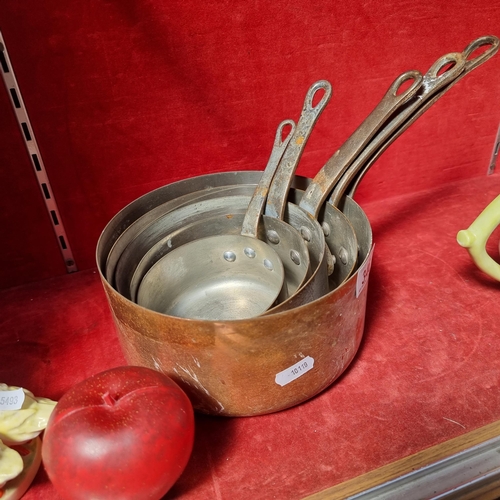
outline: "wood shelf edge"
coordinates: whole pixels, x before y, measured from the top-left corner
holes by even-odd
[[[496,437],[500,436],[500,420],[492,423],[411,455],[326,489],[303,498],[303,500],[323,500],[346,499],[354,495],[375,487],[432,464]]]

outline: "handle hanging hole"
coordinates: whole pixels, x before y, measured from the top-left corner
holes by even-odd
[[[280,136],[280,140],[281,144],[284,144],[289,137],[293,134],[295,127],[294,121],[288,120],[283,125],[280,130],[281,134]]]
[[[326,93],[326,90],[322,88],[319,88],[314,94],[311,103],[313,108],[316,108],[318,105],[322,100]]]
[[[440,76],[446,73],[456,66],[456,61],[449,61],[442,65],[437,72],[436,76]]]
[[[400,95],[406,92],[410,87],[413,83],[413,80],[407,80],[403,82],[400,85],[397,90],[396,95]]]
[[[490,50],[490,49],[492,45],[491,43],[486,43],[482,45],[478,45],[471,50],[467,55],[467,60],[470,61],[474,60],[482,56],[486,51]]]

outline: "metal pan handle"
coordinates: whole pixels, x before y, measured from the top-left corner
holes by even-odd
[[[353,175],[348,188],[344,190],[345,194],[352,197],[364,176],[373,164],[392,143],[413,123],[454,85],[471,71],[485,62],[499,51],[500,41],[496,36],[483,36],[471,42],[461,54],[454,53],[443,56],[432,66],[424,77],[423,87],[425,91],[420,97],[421,101],[413,107],[409,108],[400,116],[396,117],[394,122],[384,129],[385,139],[380,141],[381,145],[377,151],[373,153],[370,159],[366,161],[363,168]],[[454,67],[449,69],[447,74],[439,75],[440,68],[444,67],[446,58],[454,58],[456,62]],[[490,45],[483,53],[471,59],[470,57],[479,47]],[[340,190],[337,194],[333,193],[330,202],[338,204],[340,197]]]
[[[464,49],[463,54],[466,60],[466,72],[471,71],[491,58],[495,54],[498,52],[500,45],[500,40],[496,36],[486,35],[473,41]],[[470,56],[482,46],[490,46],[484,52],[470,59]]]
[[[258,227],[271,184],[275,175],[280,161],[291,139],[296,128],[294,120],[285,120],[278,125],[271,154],[266,167],[261,177],[248,206],[242,225],[241,235],[257,237]],[[285,127],[291,126],[285,137],[283,134]]]
[[[422,86],[412,99],[392,117],[363,150],[352,164],[344,173],[334,187],[329,200],[330,205],[338,206],[349,185],[353,183],[355,179],[364,176],[375,161],[390,144],[399,136],[394,134],[415,111],[424,105],[426,101],[457,78],[465,70],[465,59],[461,53],[450,53],[441,57],[435,62],[424,76]],[[372,157],[377,154],[376,158]]]
[[[420,72],[414,70],[403,73],[393,82],[380,102],[364,121],[327,162],[314,178],[301,199],[300,206],[313,216],[317,217],[323,203],[332,189],[347,169],[371,139],[392,114],[414,96],[422,84],[423,78]],[[413,80],[412,85],[401,91],[404,84],[409,80]]]
[[[282,219],[285,211],[289,189],[296,169],[307,141],[312,131],[314,125],[330,99],[332,94],[332,88],[330,83],[325,80],[321,80],[314,83],[307,92],[302,111],[293,136],[283,156],[270,188],[265,213],[270,216]],[[324,91],[323,95],[317,104],[313,107],[313,101],[316,93],[320,91]]]

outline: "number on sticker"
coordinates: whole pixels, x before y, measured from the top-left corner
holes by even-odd
[[[17,395],[16,396],[4,397],[0,397],[0,406],[4,406],[4,405],[8,406],[12,406],[17,405],[19,399]]]
[[[0,391],[0,411],[7,410],[17,410],[21,409],[24,402],[25,396],[24,391],[20,388],[13,390]]]
[[[303,359],[279,373],[276,374],[275,381],[278,385],[282,386],[286,385],[304,374],[313,368],[314,364],[314,359],[308,355],[307,357]]]

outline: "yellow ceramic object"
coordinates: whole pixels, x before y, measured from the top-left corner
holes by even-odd
[[[473,261],[477,266],[481,270],[496,280],[500,281],[500,265],[488,255],[485,247],[488,240],[494,230],[500,223],[500,195],[490,203],[469,227],[468,229],[459,231],[457,235],[457,240],[460,245],[467,249]]]
[[[23,388],[24,396],[24,400],[20,409],[14,410],[0,410],[0,440],[7,445],[14,444],[21,444],[30,441],[39,435],[45,428],[56,402],[46,398],[37,398],[29,391]],[[17,391],[19,388],[0,383],[0,392],[9,391]]]
[[[16,460],[16,470],[19,466],[18,460],[21,459],[21,469],[15,477],[7,481],[5,485],[0,486],[0,496],[1,500],[19,500],[27,490],[31,484],[38,470],[41,463],[41,441],[38,437],[33,440],[23,445],[17,446],[18,449],[22,450],[21,454],[14,450],[10,450],[20,458]],[[1,458],[0,454],[0,470],[2,469]]]
[[[21,474],[24,466],[21,455],[16,451],[6,446],[0,440],[0,492],[6,483]]]
[[[18,500],[27,490],[36,474],[41,462],[41,442],[38,436],[46,427],[50,416],[57,402],[45,398],[35,397],[31,392],[25,389],[0,383],[0,453],[0,494],[1,500]]]

